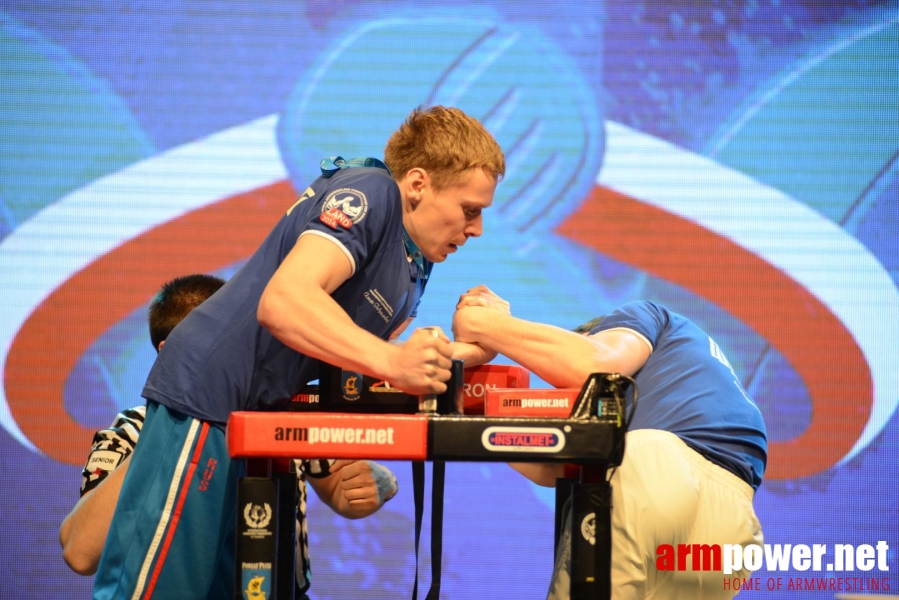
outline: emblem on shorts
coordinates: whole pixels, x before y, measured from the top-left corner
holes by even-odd
[[[267,502],[262,505],[249,503],[245,506],[244,513],[244,517],[247,524],[251,529],[258,529],[266,527],[270,523],[272,515],[272,511],[270,506]]]
[[[322,205],[322,213],[327,213],[333,209],[337,210],[344,215],[350,220],[351,224],[360,222],[364,217],[367,212],[368,205],[366,195],[358,190],[350,188],[341,188],[330,193],[325,199]]]
[[[581,529],[581,533],[585,540],[589,542],[591,545],[595,545],[596,524],[595,513],[589,513],[582,521],[580,528]]]

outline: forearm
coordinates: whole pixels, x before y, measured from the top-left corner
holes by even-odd
[[[584,337],[554,326],[526,321],[511,316],[493,313],[471,321],[469,336],[480,345],[488,350],[496,351],[528,369],[555,387],[580,387],[589,374],[600,368],[603,362],[594,344]]]
[[[331,296],[352,274],[351,264],[338,244],[316,235],[303,235],[270,279],[261,297],[257,311],[258,322],[284,344],[303,354],[346,369],[388,379],[387,375],[392,358],[399,350],[360,328]]]
[[[361,372],[376,377],[389,379],[391,355],[398,349],[357,326],[347,314],[327,292],[320,287],[308,285],[288,291],[286,288],[276,288],[263,295],[258,312],[260,323],[265,327],[281,342],[303,354],[348,370]],[[289,314],[294,318],[284,318]]]
[[[68,566],[74,571],[82,575],[93,575],[96,571],[109,530],[121,488],[130,460],[130,456],[93,490],[81,498],[60,526],[60,540],[63,550],[63,557]]]
[[[486,349],[478,344],[460,342],[452,342],[451,345],[453,352],[452,359],[463,361],[465,369],[478,366],[488,363],[496,357],[497,352]]]

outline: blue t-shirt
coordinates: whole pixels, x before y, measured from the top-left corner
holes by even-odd
[[[268,282],[301,235],[319,235],[335,241],[351,262],[353,274],[331,295],[359,327],[383,339],[414,314],[427,281],[419,276],[417,266],[409,261],[404,243],[400,190],[387,170],[364,167],[340,170],[331,177],[317,179],[283,217],[242,269],[210,298],[191,312],[171,333],[153,366],[141,395],[180,412],[223,427],[232,411],[277,408],[307,383],[318,378],[317,361],[286,346],[259,324],[256,314],[260,298]]]
[[[634,376],[638,393],[637,407],[629,430],[652,429],[672,432],[705,458],[735,474],[756,489],[761,483],[767,459],[766,429],[759,409],[747,394],[722,351],[710,336],[688,319],[652,302],[639,301],[626,304],[607,315],[591,333],[615,329],[628,329],[640,334],[652,346],[652,352],[645,364]],[[633,389],[628,391],[628,415],[633,399]]]

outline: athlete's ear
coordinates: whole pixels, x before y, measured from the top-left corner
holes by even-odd
[[[429,175],[424,169],[417,167],[408,171],[402,183],[405,191],[405,195],[412,207],[417,206],[424,197],[424,193],[429,184]]]
[[[165,340],[161,340],[157,348],[157,353],[161,350],[165,343]]]

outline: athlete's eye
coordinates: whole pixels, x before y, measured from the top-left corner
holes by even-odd
[[[475,218],[481,214],[481,208],[464,208],[464,213],[467,218]]]

